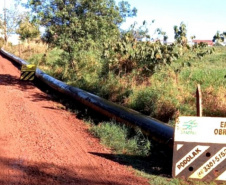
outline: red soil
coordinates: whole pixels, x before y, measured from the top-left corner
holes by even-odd
[[[61,109],[59,104],[53,101],[44,93],[37,88],[32,83],[19,81],[20,72],[10,61],[0,56],[0,148],[0,184],[21,184],[25,185],[58,184],[78,184],[82,185],[105,184],[129,185],[148,184],[147,180],[135,176],[133,172],[127,167],[101,156],[101,154],[111,155],[111,151],[105,148],[99,144],[98,140],[90,135],[86,124],[80,120],[73,114]]]

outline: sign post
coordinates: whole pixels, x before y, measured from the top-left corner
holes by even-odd
[[[196,101],[197,111],[197,115],[198,117],[202,117],[202,97],[201,88],[200,84],[198,84],[196,92]]]
[[[226,118],[199,117],[179,117],[177,124],[176,122],[174,137],[173,171],[172,172],[174,177],[178,178],[200,180],[205,181],[226,181]]]

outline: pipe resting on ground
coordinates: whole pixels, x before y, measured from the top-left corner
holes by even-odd
[[[90,93],[75,87],[70,86],[54,78],[37,68],[35,76],[43,82],[52,88],[62,93],[71,97],[76,100],[108,117],[115,119],[118,121],[129,124],[133,126],[137,126],[140,127],[144,134],[148,136],[157,142],[165,144],[172,148],[173,144],[174,128],[162,122],[152,118],[144,115],[135,111],[124,107],[106,100],[102,98]],[[23,65],[27,64],[27,62],[13,55],[2,49],[1,48],[0,53],[13,61],[17,62],[18,64]]]

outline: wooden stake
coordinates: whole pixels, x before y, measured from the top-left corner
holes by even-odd
[[[19,57],[21,57],[21,46],[20,37],[19,39],[19,46],[18,44],[19,50]]]
[[[196,94],[196,100],[197,114],[198,117],[202,117],[202,111],[203,113],[202,106],[202,99],[201,88],[200,84],[198,84]]]

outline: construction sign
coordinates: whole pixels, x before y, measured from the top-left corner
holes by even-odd
[[[178,178],[199,180],[206,181],[226,181],[226,118],[197,117],[179,117],[179,118],[175,126],[174,141],[173,166],[172,172],[174,177]]]
[[[28,80],[34,80],[36,70],[36,66],[35,65],[31,65],[31,64],[29,65],[22,65],[21,71],[21,75],[20,79],[23,80],[27,81]]]

